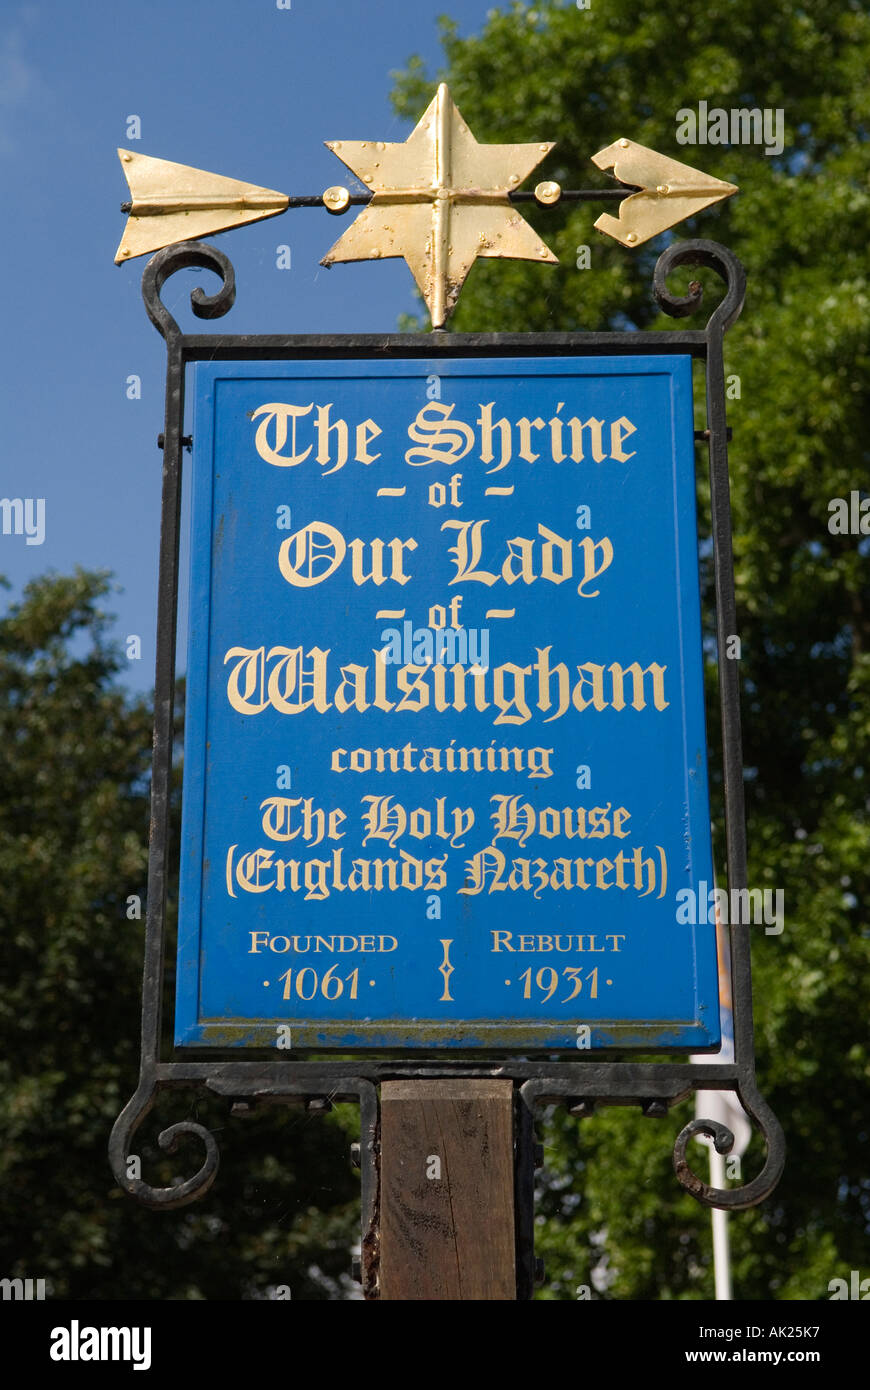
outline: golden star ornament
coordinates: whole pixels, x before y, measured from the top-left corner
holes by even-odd
[[[508,198],[553,148],[553,142],[506,145],[479,145],[443,83],[405,143],[329,141],[325,143],[373,193],[372,200],[321,261],[327,267],[337,262],[402,257],[409,266],[429,310],[433,327],[442,328],[453,308],[466,277],[477,256],[523,259],[553,264],[559,261]]]

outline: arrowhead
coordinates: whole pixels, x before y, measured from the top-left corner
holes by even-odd
[[[612,167],[615,177],[624,184],[640,186],[642,191],[631,195],[621,203],[618,218],[603,213],[595,222],[595,227],[626,246],[634,248],[663,231],[738,191],[737,186],[720,180],[629,140],[620,139],[592,156],[592,161],[602,170]]]
[[[132,198],[132,206],[122,239],[114,259],[117,264],[177,242],[189,240],[280,214],[288,208],[289,198],[281,193],[183,165],[119,149],[119,155]]]

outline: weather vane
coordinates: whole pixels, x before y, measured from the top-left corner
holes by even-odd
[[[559,260],[519,212],[517,204],[533,200],[544,207],[565,201],[619,201],[618,217],[602,213],[594,226],[630,249],[737,191],[736,187],[624,138],[591,156],[598,169],[612,169],[621,189],[564,190],[555,181],[541,181],[531,193],[518,188],[553,148],[553,142],[487,145],[477,143],[443,83],[405,143],[337,141],[326,144],[371,192],[353,196],[346,188],[334,185],[318,196],[291,196],[179,164],[119,149],[132,200],[121,208],[130,215],[114,261],[118,264],[166,246],[278,215],[291,208],[320,206],[337,215],[356,205],[365,209],[323,258],[321,264],[401,257],[408,264],[436,328],[444,327],[467,275],[477,256],[532,260],[553,265]]]

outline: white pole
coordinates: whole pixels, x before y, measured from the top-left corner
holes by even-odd
[[[711,1208],[715,1289],[715,1301],[732,1301],[732,1292],[728,1224],[728,1212],[717,1208]],[[710,1176],[711,1186],[720,1189],[725,1188],[725,1157],[717,1152],[711,1142],[710,1146]]]

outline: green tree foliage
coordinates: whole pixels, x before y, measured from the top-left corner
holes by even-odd
[[[868,1242],[868,889],[870,885],[870,539],[829,533],[829,499],[868,492],[870,395],[867,229],[870,204],[870,15],[863,0],[725,0],[704,7],[647,0],[593,0],[590,9],[545,0],[491,11],[481,36],[462,37],[453,21],[442,20],[445,71],[431,76],[416,57],[395,78],[394,107],[415,121],[442,78],[480,142],[559,141],[536,175],[572,188],[603,183],[589,156],[623,135],[740,186],[740,195],[679,226],[674,236],[705,236],[728,244],[746,265],[749,288],[744,316],[726,337],[726,372],[740,378],[729,407],[750,860],[750,884],[785,891],[785,928],[781,936],[751,932],[760,1085],[784,1124],[790,1152],[778,1192],[761,1208],[730,1220],[737,1298],[826,1299],[829,1279],[870,1265]],[[674,1181],[670,1159],[674,1129],[693,1113],[686,1103],[663,1123],[613,1109],[582,1123],[559,1116],[550,1125],[538,1244],[550,1268],[545,1298],[572,1298],[577,1284],[590,1285],[594,1296],[624,1299],[711,1298],[710,1218]],[[668,237],[630,253],[592,228],[600,208],[566,204],[527,214],[562,261],[557,269],[480,259],[470,274],[452,325],[457,331],[672,328],[651,297],[651,270]],[[675,141],[678,110],[711,107],[782,109],[787,143],[778,157],[758,145],[682,146]],[[715,758],[719,726],[710,671],[709,724]],[[703,271],[707,313],[722,286]],[[748,1176],[761,1165],[757,1139],[743,1162]],[[577,269],[577,247],[591,248],[591,269]],[[724,844],[720,819],[715,839],[721,872]],[[699,489],[702,530],[707,513],[703,477]],[[697,1145],[696,1168],[706,1175],[706,1153]],[[706,610],[710,615],[710,573],[704,570]]]
[[[141,1209],[115,1185],[107,1160],[107,1138],[116,1115],[137,1086],[151,731],[150,705],[127,696],[116,679],[125,659],[106,641],[106,577],[79,572],[73,578],[41,578],[0,619],[0,1116],[0,1276],[47,1279],[53,1297],[80,1299],[262,1299],[284,1284],[298,1300],[347,1296],[349,1253],[358,1232],[358,1183],[347,1162],[348,1134],[331,1118],[284,1110],[230,1122],[226,1104],[184,1092],[160,1102],[134,1138],[145,1180],[162,1186],[193,1173],[202,1159],[194,1141],[168,1160],[155,1146],[162,1124],[191,1116],[218,1132],[223,1158],[215,1185],[200,1204],[169,1213]],[[143,919],[128,918],[128,898],[142,898]]]

